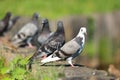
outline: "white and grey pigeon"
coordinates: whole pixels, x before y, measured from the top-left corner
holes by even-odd
[[[42,22],[42,28],[41,32],[40,32],[36,35],[34,39],[34,43],[37,47],[38,48],[42,45],[43,45],[46,40],[50,37],[51,34],[52,36],[53,31],[52,33],[49,26],[49,22],[48,19],[43,19]]]
[[[8,28],[10,19],[12,15],[11,12],[7,12],[5,16],[1,21],[0,19],[0,36],[3,36],[4,35],[4,31],[5,33],[7,29]]]
[[[18,32],[16,35],[15,33],[15,35],[12,39],[12,43],[15,44],[22,44],[20,43],[26,44],[30,47],[32,47],[31,41],[33,37],[33,35],[34,37],[39,29],[38,24],[39,13],[38,15],[38,13],[34,13],[31,21],[23,26]]]
[[[69,64],[73,67],[74,67],[73,62],[72,64],[72,59],[73,59],[79,55],[82,51],[84,47],[85,41],[86,28],[85,27],[81,27],[79,32],[75,38],[74,38],[70,41],[69,41],[62,46],[59,50],[57,50],[52,54],[46,58],[40,61],[44,64],[48,62],[59,60],[64,59],[66,59]]]
[[[56,50],[60,50],[58,49],[63,46],[65,42],[65,34],[64,30],[63,23],[62,21],[58,21],[57,25],[57,29],[45,42],[37,51],[38,52],[35,52],[31,58],[29,60],[29,65],[31,69],[31,63],[32,65],[31,61],[32,63],[34,59],[38,57],[40,58],[44,58],[51,54]]]

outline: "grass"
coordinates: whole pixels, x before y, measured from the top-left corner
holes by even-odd
[[[69,15],[78,15],[82,14],[89,15],[93,13],[100,12],[107,12],[120,9],[120,4],[119,6],[120,0],[68,0],[70,1],[66,0],[51,0],[53,1],[49,0],[19,0],[21,1],[13,0],[1,0],[0,3],[0,7],[1,5],[0,9],[1,13],[0,11],[0,17],[4,16],[4,14],[8,11],[14,12],[12,13],[15,15],[19,15],[30,16],[35,12],[41,13],[40,14],[41,16],[46,17],[50,19],[57,19],[64,16]]]
[[[6,59],[5,58],[2,54],[6,54],[4,53],[10,54],[12,55],[11,51],[7,50],[4,49],[6,48],[0,47],[0,80],[57,80],[59,78],[64,77],[64,73],[63,71],[64,67],[62,66],[57,66],[59,67],[54,66],[54,63],[53,66],[49,66],[45,67],[46,66],[41,66],[38,64],[33,64],[33,69],[32,69],[33,71],[32,72],[27,70],[26,68],[27,66],[28,60],[30,56],[29,55],[25,57],[22,56],[22,55],[15,53],[17,54],[16,57],[12,58],[14,57],[9,57],[14,59],[12,60],[10,60],[10,61],[6,63]]]
[[[36,68],[36,71],[38,71],[34,74],[32,75],[34,76],[33,79],[36,80],[58,80],[58,78],[64,77],[63,68],[64,70],[63,66],[61,66],[57,67],[53,65],[54,66],[45,66],[47,67],[43,66],[43,67],[37,64],[35,64]],[[32,78],[31,77],[31,79],[32,79]]]
[[[17,57],[13,59],[9,64],[9,66],[7,66],[4,64],[5,62],[4,58],[0,57],[0,63],[1,61],[0,66],[0,79],[5,80],[17,80],[15,79],[20,80],[58,80],[58,78],[64,77],[63,69],[65,69],[61,66],[57,67],[53,65],[54,66],[49,66],[47,67],[43,66],[43,67],[37,64],[32,65],[34,66],[32,70],[32,72],[28,71],[26,68],[27,62],[28,64],[27,57],[25,58],[20,57],[22,56],[15,56]]]

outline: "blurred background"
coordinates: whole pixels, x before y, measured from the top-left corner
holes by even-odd
[[[64,24],[65,29],[66,41],[71,40],[78,32],[80,27],[84,26],[87,27],[87,32],[88,32],[85,48],[81,56],[75,59],[75,62],[81,64],[91,67],[101,69],[107,69],[109,65],[109,64],[113,64],[119,67],[120,65],[120,0],[18,0],[0,0],[0,19],[2,19],[5,14],[9,11],[12,12],[13,15],[18,15],[24,17],[31,17],[31,16],[34,12],[38,12],[42,18],[43,17],[48,18],[50,21],[50,26],[53,31],[56,30],[56,24],[58,20],[62,20]],[[16,24],[15,27],[19,26],[19,24]]]

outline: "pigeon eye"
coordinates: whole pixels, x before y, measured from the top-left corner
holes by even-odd
[[[81,29],[81,33],[83,30],[84,29]]]

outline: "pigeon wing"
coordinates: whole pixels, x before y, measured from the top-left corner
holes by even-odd
[[[69,55],[72,55],[78,51],[80,47],[80,46],[76,41],[72,40],[68,42],[60,49],[63,51],[65,51],[63,52]]]
[[[50,51],[52,51],[50,53],[54,52],[54,51],[59,49],[61,47],[63,47],[61,46],[65,43],[64,36],[62,35],[60,35],[56,37],[53,37],[53,40],[51,37],[49,41],[48,39],[48,43],[44,46]],[[51,40],[51,41],[50,42],[50,40]]]

